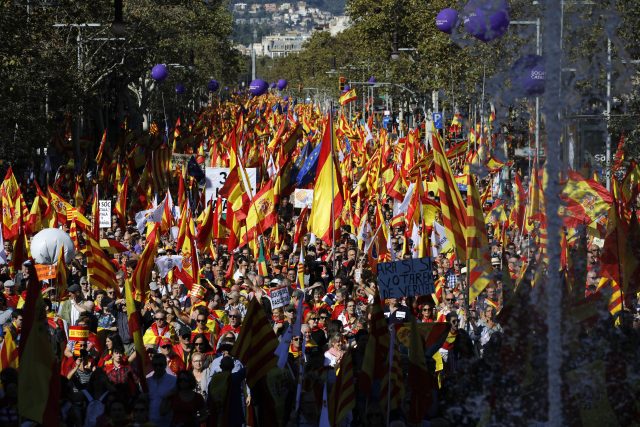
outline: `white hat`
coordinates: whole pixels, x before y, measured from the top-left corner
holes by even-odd
[[[153,281],[149,283],[149,289],[153,291],[155,291],[159,289],[159,287],[157,283]]]
[[[467,269],[466,267],[462,267],[460,271],[462,273],[460,274],[465,274],[467,273]]]
[[[13,287],[15,286],[15,282],[12,280],[8,280],[4,282],[4,287]]]

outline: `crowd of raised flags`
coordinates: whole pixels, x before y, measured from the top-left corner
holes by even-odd
[[[492,115],[484,129],[456,114],[446,132],[438,131],[427,121],[412,129],[383,128],[374,113],[349,118],[345,109],[326,110],[270,94],[216,102],[196,114],[180,117],[166,134],[154,122],[148,132],[133,131],[125,120],[116,135],[103,134],[95,160],[66,158],[65,141],[53,141],[62,162],[54,176],[45,178],[41,170],[14,171],[11,159],[4,159],[5,177],[0,187],[2,226],[0,318],[4,325],[0,361],[0,426],[31,420],[44,425],[262,425],[501,425],[519,424],[516,419],[544,420],[544,381],[545,339],[543,295],[548,275],[559,274],[563,288],[564,404],[566,415],[582,425],[626,425],[640,415],[638,378],[640,231],[636,210],[640,184],[640,166],[624,158],[624,141],[620,142],[612,169],[611,192],[589,171],[567,171],[562,177],[561,272],[548,272],[546,181],[543,159],[533,158],[532,169],[523,173],[501,147],[511,142],[509,135],[495,133]],[[431,256],[435,286],[431,294],[381,300],[376,277],[378,263]],[[70,235],[77,257],[67,266],[61,252],[52,274],[41,273],[30,254],[30,239],[44,228],[61,228]],[[227,168],[223,185],[208,199],[206,167]],[[290,199],[296,189],[313,189],[311,205],[294,208]],[[111,200],[110,225],[101,224],[99,200]],[[599,393],[589,392],[579,382],[598,384]],[[248,170],[258,170],[254,189]],[[356,96],[343,94],[342,106]]]

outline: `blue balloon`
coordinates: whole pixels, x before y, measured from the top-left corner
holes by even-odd
[[[175,90],[177,94],[181,95],[185,93],[186,92],[186,88],[182,83],[179,83],[175,86]]]
[[[151,77],[155,80],[160,82],[165,80],[168,76],[168,69],[166,65],[164,64],[157,64],[152,68],[151,73]]]
[[[249,92],[254,96],[259,96],[267,92],[267,91],[269,87],[268,83],[261,79],[256,79],[251,82],[249,88]]]
[[[545,90],[545,77],[544,60],[541,56],[535,55],[525,55],[517,60],[512,67],[512,80],[517,91],[526,96],[538,96],[543,94]]]
[[[207,87],[210,93],[211,92],[215,92],[218,90],[219,86],[219,84],[217,80],[213,79],[208,82]]]
[[[284,90],[287,87],[288,83],[286,79],[279,79],[277,83],[277,89],[280,91]]]
[[[458,12],[455,10],[450,8],[446,8],[441,10],[436,17],[436,27],[441,31],[445,33],[450,34],[456,26],[458,21]]]
[[[503,0],[486,0],[482,1],[476,0],[472,0],[463,8],[463,20],[466,32],[485,43],[500,37],[506,33],[509,25],[509,11],[507,2]]]

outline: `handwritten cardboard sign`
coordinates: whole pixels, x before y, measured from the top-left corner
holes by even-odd
[[[378,287],[382,298],[398,298],[419,295],[429,295],[434,292],[434,283],[432,269],[432,262],[430,257],[416,258],[406,259],[394,262],[383,263],[377,264],[378,278]]]

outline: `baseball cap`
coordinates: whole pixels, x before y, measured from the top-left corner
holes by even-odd
[[[13,287],[15,286],[15,282],[12,280],[8,280],[4,282],[4,287]]]

